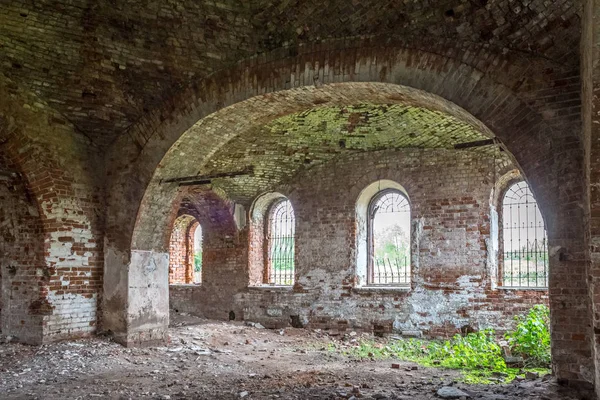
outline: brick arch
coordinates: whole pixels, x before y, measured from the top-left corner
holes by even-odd
[[[355,194],[357,186],[356,184],[348,191],[351,198],[356,198],[355,205],[355,253],[356,267],[357,285],[361,286],[365,286],[368,281],[369,262],[368,261],[370,251],[368,247],[370,239],[369,228],[369,214],[372,209],[372,201],[380,195],[381,191],[390,190],[390,189],[403,194],[409,202],[409,211],[412,215],[413,210],[410,204],[410,195],[407,187],[396,180],[379,176],[376,180],[371,180],[368,184],[363,185],[357,197]],[[409,242],[413,242],[412,237],[415,236],[410,233]],[[403,179],[410,182],[410,179]],[[365,180],[363,176],[361,181]]]
[[[184,310],[192,304],[195,310],[208,318],[227,319],[228,315],[223,313],[222,307],[232,307],[234,302],[231,294],[246,286],[248,281],[248,270],[236,267],[245,264],[248,256],[245,250],[248,238],[247,233],[237,227],[234,204],[220,193],[213,190],[203,189],[194,191],[186,191],[183,200],[174,206],[178,208],[177,215],[190,215],[202,223],[203,247],[202,284],[191,289],[194,294],[185,305],[178,298],[177,293],[186,293],[186,287],[170,286],[170,304],[173,308]],[[235,308],[235,313],[239,315],[243,314],[242,310]]]
[[[181,214],[175,221],[172,226],[170,237],[169,258],[169,284],[186,284],[193,283],[193,256],[195,252],[193,235],[196,229],[200,224],[196,218],[188,214]]]
[[[283,49],[264,56],[245,61],[233,68],[216,73],[183,91],[135,125],[113,146],[109,159],[109,168],[113,177],[109,183],[109,193],[123,193],[109,198],[107,239],[118,250],[127,252],[129,250],[139,205],[146,189],[165,154],[187,129],[203,118],[223,108],[260,95],[266,107],[274,101],[269,94],[292,88],[303,88],[343,82],[379,82],[399,84],[433,93],[458,105],[486,123],[495,134],[505,131],[509,134],[514,125],[520,125],[520,129],[512,129],[512,136],[529,130],[543,119],[509,88],[508,84],[519,86],[507,76],[526,72],[531,66],[521,61],[513,63],[503,62],[501,68],[488,74],[456,59],[405,47],[373,47],[371,42],[348,41],[345,48],[337,42],[313,48]],[[311,100],[302,101],[303,91],[299,89],[296,99],[308,109]],[[216,137],[216,145],[224,139]],[[122,204],[131,204],[128,208]]]
[[[507,63],[493,71],[482,71],[450,57],[406,48],[346,48],[334,49],[313,48],[311,53],[303,49],[295,56],[272,54],[245,62],[231,69],[214,75],[165,104],[163,110],[152,115],[131,129],[128,137],[115,145],[111,158],[115,178],[109,186],[113,194],[109,201],[107,245],[134,269],[140,254],[159,259],[164,251],[165,206],[175,197],[176,187],[160,184],[160,179],[189,172],[195,173],[206,160],[236,134],[229,122],[236,118],[246,128],[267,122],[275,117],[316,107],[322,104],[350,104],[354,102],[409,102],[451,114],[480,128],[481,132],[497,137],[527,177],[545,215],[552,252],[553,276],[550,281],[554,321],[585,319],[588,315],[586,294],[570,295],[558,288],[558,282],[571,281],[574,287],[583,286],[585,266],[583,259],[583,226],[571,222],[583,220],[582,210],[571,200],[574,193],[584,193],[576,178],[581,175],[580,145],[573,122],[557,119],[549,106],[529,106],[527,93],[518,93],[504,84],[510,67]],[[589,380],[590,362],[588,345],[580,345],[574,363],[564,343],[555,340],[554,359],[560,379]],[[565,335],[589,338],[586,328],[578,325],[577,332],[563,332],[555,325],[554,339],[564,339]],[[202,146],[195,145],[194,159],[182,164],[176,161],[189,151],[192,137],[204,142]],[[138,335],[140,323],[135,316],[130,323]],[[107,265],[108,273],[125,265]],[[157,326],[156,333],[164,336],[165,329]],[[575,364],[584,365],[580,370],[574,371]],[[120,208],[128,202],[132,206]]]
[[[448,114],[458,120],[473,127],[488,137],[494,137],[493,133],[483,124],[463,109],[437,96],[417,89],[395,84],[353,82],[355,83],[335,83],[318,87],[314,86],[280,91],[262,96],[257,96],[222,109],[204,118],[188,129],[168,151],[159,164],[144,197],[148,202],[143,201],[132,237],[132,248],[160,250],[157,245],[165,242],[163,230],[157,229],[156,219],[149,216],[163,215],[160,210],[165,202],[170,203],[177,195],[173,185],[163,184],[161,180],[176,176],[195,175],[210,158],[238,135],[270,122],[280,116],[303,111],[316,107],[323,107],[329,105],[344,105],[368,102],[379,104],[409,104]],[[194,154],[194,157],[179,157],[187,153]],[[233,125],[227,122],[234,121]]]
[[[95,331],[98,317],[97,306],[98,293],[101,286],[102,246],[99,218],[98,184],[95,173],[84,167],[84,163],[97,160],[88,147],[90,142],[58,113],[32,93],[23,90],[0,74],[0,147],[9,169],[15,169],[19,174],[19,185],[27,196],[29,218],[35,216],[30,222],[36,232],[29,237],[30,248],[41,248],[41,255],[35,257],[27,276],[38,287],[30,291],[38,293],[33,297],[29,296],[25,302],[28,308],[21,321],[31,329],[27,334],[36,335],[35,343],[86,335]],[[70,310],[75,304],[80,310],[76,315]]]
[[[502,285],[502,272],[504,269],[504,259],[503,261],[504,245],[503,235],[504,229],[504,200],[507,193],[512,186],[517,183],[523,181],[527,182],[527,178],[523,175],[521,171],[513,169],[506,172],[499,177],[492,191],[490,203],[491,208],[496,217],[495,219],[497,234],[496,243],[494,243],[496,252],[495,257],[492,265],[494,270],[492,275],[495,284]],[[546,217],[542,213],[543,223],[547,232]],[[537,203],[537,198],[534,199]]]

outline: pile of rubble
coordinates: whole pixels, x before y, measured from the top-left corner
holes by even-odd
[[[0,344],[0,391],[2,399],[87,399],[92,398],[141,399],[351,399],[468,399],[499,400],[506,399],[575,400],[583,397],[555,384],[552,379],[531,379],[506,385],[482,385],[472,386],[459,383],[459,374],[455,371],[418,367],[414,364],[396,361],[359,360],[329,349],[331,342],[350,344],[362,334],[349,334],[342,341],[323,332],[300,329],[268,330],[258,324],[228,323],[195,319],[194,324],[171,327],[171,344],[163,347],[127,349],[104,338],[93,338],[34,347],[11,343]]]

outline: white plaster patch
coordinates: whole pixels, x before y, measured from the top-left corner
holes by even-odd
[[[72,332],[76,332],[80,333],[87,332],[91,332],[95,330],[95,326],[97,305],[97,295],[95,294],[89,297],[80,294],[68,293],[58,294],[54,291],[48,292],[48,299],[53,307],[53,314],[45,317],[44,334],[50,337],[54,335],[67,335]]]

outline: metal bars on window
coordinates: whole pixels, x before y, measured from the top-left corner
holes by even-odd
[[[282,200],[272,205],[269,215],[269,225],[267,231],[268,253],[268,272],[269,284],[276,285],[293,285],[294,281],[294,270],[295,220],[293,208],[289,200]]]
[[[410,285],[411,271],[410,237],[411,233],[410,224],[410,205],[406,196],[397,190],[386,190],[381,192],[372,199],[369,209],[369,244],[370,252],[368,274],[368,285]]]
[[[503,199],[502,208],[503,249],[502,270],[502,286],[509,287],[525,287],[546,288],[548,284],[548,252],[546,231],[542,217],[537,204],[529,187],[526,182],[517,182],[509,187]]]

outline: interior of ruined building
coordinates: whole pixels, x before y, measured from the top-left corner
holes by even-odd
[[[257,324],[277,331],[351,333],[447,338],[462,332],[492,328],[500,333],[514,327],[514,318],[539,303],[550,307],[552,375],[557,386],[600,393],[600,121],[598,93],[600,86],[600,0],[341,1],[157,1],[9,0],[0,4],[0,344],[15,357],[55,345],[108,340],[128,349],[172,347],[174,318],[188,315],[221,324]],[[42,390],[32,381],[6,391],[16,398]],[[78,396],[91,393],[81,383]],[[9,386],[0,374],[0,388]]]

